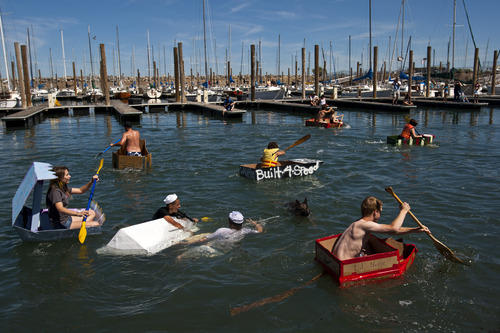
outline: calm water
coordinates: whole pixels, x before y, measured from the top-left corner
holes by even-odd
[[[418,109],[411,115],[419,121],[418,131],[437,135],[435,144],[427,147],[396,147],[385,144],[386,135],[399,133],[405,123],[403,114],[343,111],[346,128],[335,130],[304,127],[304,117],[265,110],[251,111],[240,121],[224,122],[189,112],[145,114],[137,126],[153,157],[153,168],[144,172],[112,170],[109,150],[94,195],[108,216],[101,235],[88,237],[83,247],[75,240],[36,244],[22,243],[10,224],[11,199],[33,160],[69,166],[74,187],[83,185],[97,169],[99,161],[94,156],[120,137],[123,128],[112,115],[106,115],[50,118],[28,130],[0,128],[1,179],[0,270],[0,324],[4,331],[128,331],[285,332],[298,331],[315,332],[338,331],[361,332],[484,332],[500,330],[499,287],[500,260],[495,256],[498,233],[500,126],[500,109],[483,108],[480,112]],[[401,278],[341,290],[328,274],[280,302],[266,304],[235,316],[230,316],[230,310],[278,294],[307,282],[322,271],[314,261],[314,239],[341,232],[359,215],[359,203],[368,195],[378,196],[385,204],[381,222],[389,224],[398,212],[396,201],[383,189],[391,185],[401,199],[410,203],[414,214],[431,229],[435,237],[472,265],[458,265],[445,260],[425,234],[406,235],[405,240],[417,245],[419,252],[413,267]],[[162,199],[171,192],[179,194],[184,211],[195,217],[211,217],[213,221],[200,223],[200,232],[210,232],[226,224],[226,215],[233,210],[239,210],[247,217],[265,221],[265,234],[249,235],[221,256],[175,259],[194,246],[175,246],[151,256],[118,256],[98,254],[97,250],[106,245],[120,227],[146,221],[163,204]],[[308,133],[312,135],[310,140],[287,151],[286,157],[322,159],[324,163],[314,176],[257,183],[238,176],[238,165],[257,161],[268,141],[277,141],[283,149]],[[312,213],[311,218],[293,217],[284,208],[285,202],[307,197]],[[86,207],[88,195],[74,196],[70,207]],[[405,226],[416,226],[408,215]]]

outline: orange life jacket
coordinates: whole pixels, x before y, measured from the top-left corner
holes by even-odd
[[[412,130],[414,127],[413,125],[409,124],[407,124],[403,129],[403,130],[400,136],[406,139],[409,139],[411,136]]]

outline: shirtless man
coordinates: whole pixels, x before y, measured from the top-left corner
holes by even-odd
[[[362,218],[352,223],[337,240],[333,247],[332,252],[338,259],[343,260],[359,257],[370,254],[367,250],[367,244],[371,233],[383,233],[397,235],[422,232],[431,233],[427,227],[421,228],[420,227],[412,228],[402,227],[406,215],[410,210],[410,206],[407,202],[400,206],[400,212],[394,221],[389,225],[378,223],[382,209],[382,202],[378,199],[374,197],[368,197],[361,203],[361,208]]]
[[[117,144],[112,143],[109,145],[113,146],[122,146],[126,144],[127,156],[142,156],[141,152],[140,143],[140,135],[138,131],[132,129],[132,125],[128,120],[123,124],[126,130],[124,134],[123,132],[122,139]]]

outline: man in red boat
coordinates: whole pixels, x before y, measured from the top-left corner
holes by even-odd
[[[430,230],[426,227],[422,228],[419,227],[413,228],[402,227],[405,217],[410,210],[410,206],[407,202],[400,206],[400,212],[394,221],[390,225],[378,223],[382,210],[382,202],[376,198],[371,196],[364,199],[361,205],[362,218],[352,223],[337,240],[333,247],[332,252],[340,261],[372,254],[369,248],[368,241],[371,233],[382,233],[396,235],[402,235],[410,233],[414,233],[425,232],[430,234]]]
[[[335,115],[336,113],[336,109],[335,111],[333,107],[331,107],[327,109],[328,106],[326,105],[327,104],[323,105],[318,113],[317,118],[316,116],[316,121],[321,122],[325,122],[324,117],[328,114],[330,114],[330,123],[340,123],[339,117]]]
[[[126,131],[123,133],[122,138],[117,144],[112,143],[109,145],[114,146],[121,146],[126,145],[127,156],[142,156],[141,152],[140,143],[140,135],[138,131],[132,129],[131,122],[127,121],[124,124],[124,126]]]

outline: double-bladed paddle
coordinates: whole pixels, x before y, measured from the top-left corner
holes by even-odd
[[[80,242],[83,244],[85,240],[87,234],[87,230],[86,229],[85,224],[87,217],[88,216],[84,216],[82,222],[82,223],[78,237]],[[88,202],[87,209],[86,208],[87,212],[90,208],[91,203],[93,198],[94,191],[97,180],[98,179],[94,179],[91,191]],[[99,167],[96,173],[96,175],[98,175],[103,165],[103,163],[104,159],[101,159],[100,162]]]
[[[109,146],[103,151],[97,154],[94,158],[100,157],[104,153],[112,147],[111,145]],[[113,145],[121,141],[121,139],[117,140],[117,141],[113,143]]]
[[[442,254],[448,259],[454,262],[465,264],[462,260],[455,256],[453,252],[445,245],[436,239],[432,234],[428,234],[428,235],[432,240],[434,244],[438,251]],[[384,189],[389,193],[401,204],[403,204],[403,203],[393,190],[392,187],[388,187]],[[410,216],[415,220],[419,226],[423,228],[423,224],[419,221],[411,211],[409,211]]]

